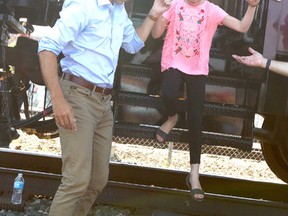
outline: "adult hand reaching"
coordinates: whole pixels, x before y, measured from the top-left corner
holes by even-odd
[[[253,55],[248,56],[244,56],[232,55],[233,58],[240,63],[244,64],[248,66],[264,68],[266,68],[276,73],[284,76],[288,76],[288,62],[279,61],[275,60],[269,60],[263,57],[263,55],[256,51],[251,48],[249,48],[249,52]]]
[[[232,57],[237,61],[240,63],[244,64],[248,66],[258,67],[265,68],[267,60],[267,59],[264,58],[263,55],[256,51],[250,47],[248,48],[249,52],[253,55],[247,56],[240,56],[233,54]]]

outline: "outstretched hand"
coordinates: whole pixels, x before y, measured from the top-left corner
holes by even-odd
[[[248,66],[259,67],[265,67],[265,59],[262,54],[261,54],[250,47],[248,48],[249,52],[253,55],[248,56],[244,56],[232,55],[233,58],[240,63],[244,64]]]
[[[260,0],[246,0],[247,3],[252,7],[256,7],[258,4],[259,6]]]

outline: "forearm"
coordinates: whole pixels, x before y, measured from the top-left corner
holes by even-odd
[[[62,89],[61,89],[59,81],[58,73],[58,69],[57,56],[53,53],[49,51],[44,50],[39,53],[39,58],[41,70],[42,75],[46,86],[50,93],[50,94],[52,101],[56,98],[64,97],[63,96]]]
[[[270,70],[276,73],[284,76],[288,76],[288,62],[284,62],[273,60],[271,60],[271,63],[269,69]],[[266,58],[265,65],[266,66],[268,60]]]
[[[248,31],[253,21],[255,13],[257,7],[254,7],[248,6],[247,10],[243,18],[242,19],[239,24],[239,29],[238,31],[243,33]]]
[[[248,8],[242,20],[240,20],[234,17],[229,15],[224,18],[222,24],[236,31],[243,33],[248,31],[252,23],[254,16],[256,8],[257,7],[254,7],[248,6]]]
[[[160,38],[164,31],[165,31],[166,25],[166,21],[164,17],[163,19],[162,15],[157,21],[152,29],[152,30],[151,34],[154,39]]]
[[[149,36],[154,25],[158,20],[161,14],[158,13],[151,10],[148,15],[144,20],[140,26],[136,29],[136,31],[140,39],[144,42],[146,41]]]

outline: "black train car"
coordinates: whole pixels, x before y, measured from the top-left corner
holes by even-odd
[[[266,58],[288,61],[288,1],[282,0],[262,0],[256,12],[252,26],[246,34],[240,34],[221,25],[217,30],[213,39],[209,65],[209,73],[206,91],[204,111],[203,140],[208,145],[226,146],[251,151],[254,139],[261,140],[263,154],[272,171],[282,180],[288,182],[288,162],[287,111],[287,78],[261,69],[244,66],[232,59],[231,54],[248,55],[248,46],[262,52]],[[156,130],[166,118],[166,111],[162,103],[160,88],[162,79],[160,69],[161,48],[163,40],[149,38],[144,48],[135,55],[128,54],[121,50],[118,69],[117,70],[113,96],[113,108],[115,119],[114,135],[120,137],[154,139]],[[11,73],[7,76],[2,73],[0,79],[1,96],[0,141],[1,146],[8,146],[13,138],[13,128],[20,128],[32,131],[40,137],[49,134],[57,137],[57,129],[52,117],[43,120],[43,116],[52,112],[50,108],[31,117],[26,109],[26,119],[21,119],[19,112],[19,94],[24,95],[31,81],[38,84],[43,84],[36,55],[37,43],[27,39],[23,38],[12,48],[7,47],[5,53],[6,59],[1,58],[9,65],[15,65],[15,73]],[[57,18],[63,2],[58,0],[10,0],[2,1],[0,16],[3,25],[5,16],[9,32],[26,32],[30,25],[22,26],[18,19],[26,16],[29,24],[52,26]],[[153,0],[131,0],[126,2],[126,9],[135,26],[140,24],[153,4]],[[179,99],[183,108],[180,114],[180,120],[171,132],[170,141],[175,142],[187,143],[187,128],[185,124],[186,114],[185,85],[182,85],[183,93]],[[246,0],[209,0],[224,9],[231,15],[241,19],[246,11],[247,5]],[[260,115],[265,119],[262,126],[255,125],[255,118]],[[24,84],[20,91],[19,80]],[[21,100],[25,105],[25,96]],[[29,61],[29,67],[24,63]],[[4,49],[2,44],[2,54]]]

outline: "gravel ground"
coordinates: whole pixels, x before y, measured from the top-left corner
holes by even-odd
[[[188,172],[190,168],[189,163],[189,153],[186,151],[173,150],[172,154],[172,158],[169,162],[168,157],[169,154],[168,149],[159,149],[151,147],[127,144],[121,144],[113,143],[113,146],[111,154],[111,161],[115,161],[127,164],[131,164],[135,165],[153,167],[172,169],[186,171]],[[211,174],[229,177],[240,178],[251,180],[278,183],[285,183],[277,178],[267,165],[265,161],[260,161],[248,159],[243,159],[233,158],[226,156],[206,154],[202,154],[201,160],[200,173],[205,174]],[[10,145],[10,149],[26,151],[61,155],[59,138],[48,140],[43,140],[39,139],[34,135],[28,135],[20,131],[19,130],[20,135],[19,139],[13,141]],[[36,197],[28,203],[26,203],[25,214],[22,212],[15,212],[0,210],[0,216],[35,216],[48,215],[49,209],[51,202],[51,198]],[[134,212],[130,209],[125,209],[115,206],[96,205],[90,212],[88,216],[132,216]]]
[[[233,158],[228,156],[206,154],[202,154],[201,159],[200,173],[205,174],[212,174],[230,177],[277,183],[285,183],[275,176],[275,174],[270,169],[265,161],[259,160]],[[173,150],[170,164],[168,160],[168,149],[160,149],[152,147],[127,144],[121,144],[113,143],[113,147],[111,155],[111,161],[115,161],[127,164],[131,164],[152,167],[173,169],[185,171],[189,171],[190,167],[189,162],[189,152],[177,150]],[[10,144],[10,148],[25,151],[55,154],[60,155],[61,153],[59,141],[59,138],[48,140],[39,139],[34,135],[28,135],[20,131],[20,139],[15,140]]]

